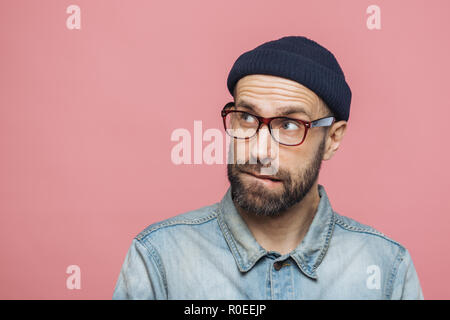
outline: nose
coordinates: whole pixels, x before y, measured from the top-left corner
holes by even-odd
[[[258,159],[264,165],[271,163],[278,158],[278,143],[275,141],[270,133],[268,126],[266,124],[262,124],[256,136],[256,139],[250,139],[250,163],[256,164]]]

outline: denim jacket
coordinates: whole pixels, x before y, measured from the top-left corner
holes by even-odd
[[[417,274],[410,255],[406,248],[374,229],[334,212],[323,186],[318,184],[320,200],[316,214],[302,242],[291,252],[283,255],[274,251],[267,251],[258,244],[234,205],[229,188],[220,202],[178,215],[147,227],[133,239],[120,272],[113,295],[113,299],[321,299],[424,299]]]

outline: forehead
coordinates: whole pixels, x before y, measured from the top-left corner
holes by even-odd
[[[276,111],[275,109],[288,107],[297,107],[304,110],[310,115],[316,114],[320,106],[320,98],[311,90],[297,82],[285,78],[269,75],[249,75],[242,78],[237,82],[234,93],[235,101],[237,105],[244,102],[256,105],[262,109]]]

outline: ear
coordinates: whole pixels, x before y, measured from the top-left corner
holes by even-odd
[[[328,160],[332,158],[332,157],[338,149],[343,138],[347,127],[347,122],[343,120],[334,123],[329,129],[325,137],[326,141],[325,151],[323,156],[323,160]]]

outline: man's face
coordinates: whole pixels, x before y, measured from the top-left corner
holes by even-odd
[[[262,125],[258,135],[246,141],[241,140],[237,143],[244,143],[247,151],[244,156],[234,149],[235,161],[227,166],[227,172],[231,187],[232,197],[235,203],[248,212],[256,215],[275,216],[280,214],[303,199],[313,186],[317,180],[326,146],[326,135],[322,128],[310,129],[303,143],[298,146],[286,146],[277,144],[270,135],[267,126]],[[237,110],[241,110],[264,117],[284,116],[296,119],[311,121],[327,116],[323,102],[315,93],[298,83],[284,78],[266,75],[250,75],[239,79],[235,89],[235,101]],[[269,166],[277,160],[277,172],[270,176],[274,180],[258,178],[252,174],[261,175],[261,169]],[[296,108],[288,114],[284,113],[287,106]]]

